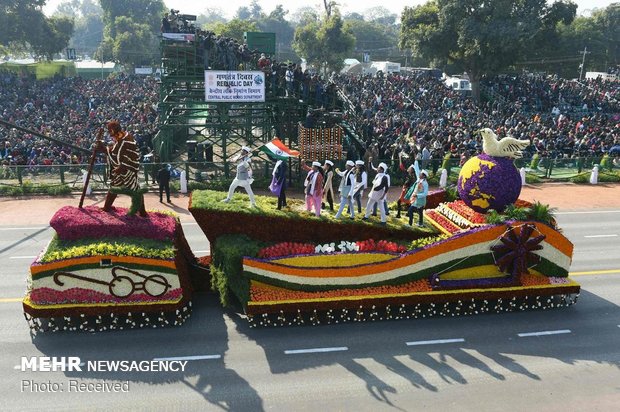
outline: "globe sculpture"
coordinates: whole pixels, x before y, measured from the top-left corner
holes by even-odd
[[[514,165],[513,159],[521,157],[521,150],[530,143],[526,140],[519,140],[509,137],[499,140],[494,132],[487,128],[479,131],[483,139],[483,154],[473,157],[466,162],[460,172],[457,185],[458,192],[461,198],[468,206],[481,213],[486,213],[490,208],[501,212],[510,204],[514,203],[518,199],[521,189],[521,179],[518,171]]]
[[[490,208],[502,212],[506,206],[513,203],[518,199],[521,189],[521,178],[511,158],[501,157],[493,157],[486,154],[482,154],[468,160],[460,171],[457,185],[460,197],[468,206],[481,213],[486,213]]]

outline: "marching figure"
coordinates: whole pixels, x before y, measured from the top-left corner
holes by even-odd
[[[382,226],[386,224],[386,215],[383,203],[386,197],[389,187],[388,177],[385,173],[387,166],[385,163],[380,163],[378,167],[378,172],[373,181],[373,185],[369,194],[367,203],[365,216],[362,220],[368,220],[374,206],[378,206],[380,213]]]
[[[387,200],[387,196],[385,196],[383,202],[381,203],[375,203],[373,207],[372,215],[377,217],[377,207],[380,206],[384,208],[386,216],[390,215],[389,214],[389,208]],[[384,173],[387,178],[388,186],[388,191],[391,184],[391,180],[390,176],[387,171],[387,167],[385,170],[384,168]],[[369,158],[370,166],[375,172],[378,172],[378,168],[375,168],[372,162],[372,157]]]
[[[409,225],[412,226],[413,222],[413,216],[414,212],[418,212],[419,217],[418,227],[423,227],[423,211],[426,204],[426,200],[428,193],[428,183],[427,181],[428,173],[425,169],[420,171],[417,159],[413,166],[417,177],[417,179],[407,192],[406,198],[410,200],[410,206],[407,212],[409,219]]]
[[[321,209],[321,200],[323,196],[323,181],[324,183],[323,171],[319,162],[315,161],[312,164],[312,168],[308,167],[305,163],[303,159],[301,159],[302,168],[309,172],[304,183],[305,188],[306,208],[307,211],[311,211],[312,207],[314,208],[316,216],[319,217]]]
[[[101,141],[96,147],[96,151],[107,153],[108,162],[110,167],[110,188],[107,194],[103,209],[107,212],[111,211],[114,202],[119,193],[128,194],[132,200],[128,214],[132,215],[136,213],[143,217],[147,217],[147,213],[145,208],[143,192],[139,188],[138,177],[140,153],[137,144],[130,133],[123,131],[118,121],[110,121],[107,125],[108,132],[115,141],[106,147]]]
[[[228,197],[222,201],[226,203],[230,202],[236,188],[240,186],[244,188],[248,194],[250,199],[250,207],[256,207],[254,195],[251,186],[253,180],[251,176],[252,173],[250,163],[251,159],[250,154],[251,150],[248,146],[243,146],[240,155],[233,161],[237,161],[237,169],[236,176],[229,188]]]
[[[353,197],[356,203],[357,203],[358,211],[361,215],[361,198],[362,200],[364,190],[367,188],[367,174],[366,169],[362,160],[358,160],[355,162],[356,168],[356,175],[355,173],[356,183],[353,189]]]
[[[324,173],[324,177],[323,198],[328,202],[331,212],[335,211],[334,210],[334,191],[332,183],[333,179],[333,173],[332,169],[334,165],[332,161],[326,160],[323,167]],[[322,203],[322,209],[326,206]]]
[[[401,218],[401,205],[405,205],[407,210],[410,204],[410,200],[406,196],[407,192],[414,183],[416,181],[416,177],[413,164],[406,169],[402,160],[402,154],[399,154],[399,168],[403,173],[404,182],[402,187],[401,194],[397,202],[397,218]]]
[[[353,193],[352,189],[355,184],[354,162],[349,159],[346,163],[346,167],[345,171],[335,170],[337,174],[342,178],[339,186],[340,198],[340,202],[339,209],[335,216],[336,219],[340,218],[345,206],[349,206],[350,218],[353,219],[355,214],[352,198]]]
[[[287,206],[285,190],[287,185],[286,178],[287,168],[286,161],[281,160],[277,160],[272,173],[272,181],[269,187],[270,191],[274,194],[278,196],[278,202],[277,209],[281,210],[282,208]]]

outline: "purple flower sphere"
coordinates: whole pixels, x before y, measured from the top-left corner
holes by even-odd
[[[464,165],[459,175],[457,186],[458,192],[462,200],[473,209],[481,213],[486,213],[490,208],[501,212],[510,204],[514,203],[519,197],[521,190],[521,179],[518,171],[514,165],[513,159],[505,157],[493,157],[486,154],[482,154],[468,160]]]

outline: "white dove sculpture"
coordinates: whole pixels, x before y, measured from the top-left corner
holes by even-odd
[[[499,141],[496,134],[489,128],[485,128],[478,131],[481,135],[483,139],[483,152],[490,156],[499,157],[522,158],[522,150],[531,144],[529,140],[518,140],[512,137],[505,137]]]

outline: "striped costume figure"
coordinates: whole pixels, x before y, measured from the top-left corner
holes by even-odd
[[[114,138],[114,143],[106,147],[100,142],[97,148],[98,151],[106,153],[110,168],[111,187],[107,194],[103,210],[108,211],[112,211],[112,206],[116,198],[119,193],[130,195],[132,200],[128,214],[134,214],[139,213],[140,216],[147,217],[144,201],[143,193],[139,187],[138,178],[139,164],[140,154],[136,143],[132,136],[127,132],[122,130],[120,124],[116,121],[112,121],[107,124],[108,133]]]
[[[137,144],[131,135],[127,132],[122,132],[123,136],[117,141],[106,149],[110,166],[111,182],[112,187],[136,190],[139,188],[138,179],[139,163],[140,153]]]

